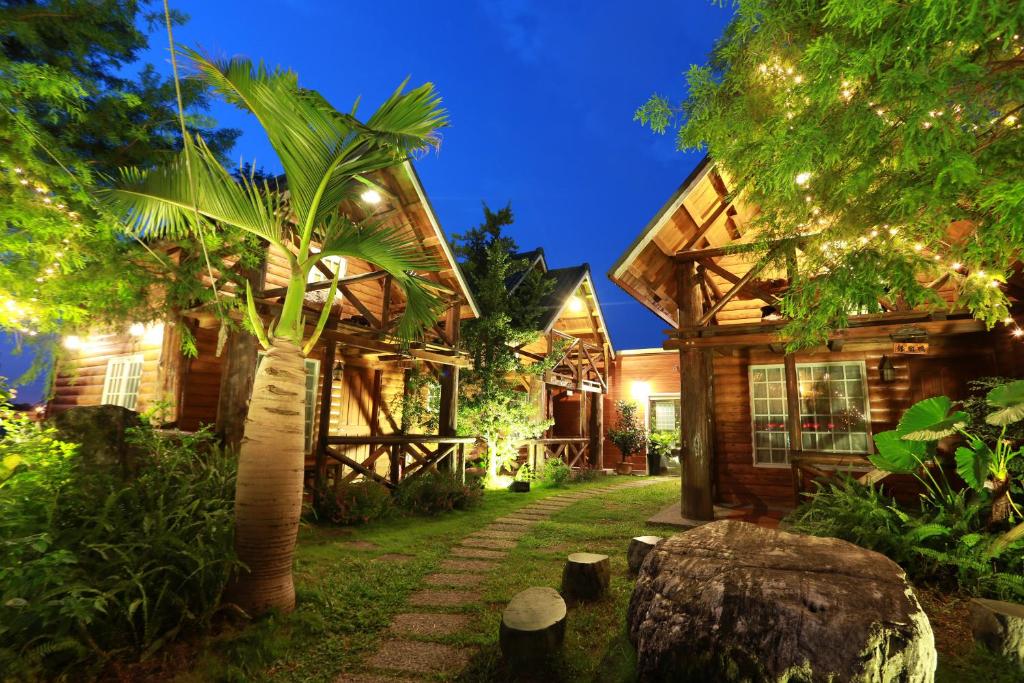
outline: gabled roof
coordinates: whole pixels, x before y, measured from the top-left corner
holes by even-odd
[[[506,281],[506,285],[509,289],[509,293],[515,291],[532,269],[539,267],[543,273],[548,271],[548,269],[543,249],[539,247],[531,251],[513,254],[511,258],[512,262],[521,261],[527,262],[523,269],[508,277]]]
[[[589,272],[589,264],[582,264],[577,266],[547,270],[545,279],[550,280],[555,284],[541,302],[541,306],[546,310],[541,320],[541,326],[544,332],[549,332],[567,305],[569,301],[583,282]]]

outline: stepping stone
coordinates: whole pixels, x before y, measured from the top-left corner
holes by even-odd
[[[497,562],[478,560],[480,559],[450,559],[442,561],[440,568],[449,571],[474,572],[482,571],[488,571],[498,566]]]
[[[425,577],[424,583],[433,586],[456,587],[478,587],[487,576],[483,574],[461,573],[434,573]]]
[[[606,593],[610,583],[610,561],[608,555],[580,552],[569,555],[563,570],[561,589],[562,594],[580,600],[596,600]]]
[[[545,519],[551,516],[551,511],[535,510],[521,510],[512,515],[513,517],[529,519]]]
[[[491,538],[479,538],[467,537],[460,542],[462,546],[466,547],[481,548],[485,548],[505,550],[514,548],[518,544],[514,540]]]
[[[514,665],[529,669],[539,668],[560,649],[564,639],[567,611],[565,602],[556,590],[548,587],[533,587],[516,594],[503,612],[499,632],[499,640],[502,653]]]
[[[414,683],[418,679],[408,678],[403,676],[388,674],[348,673],[350,674],[342,674],[339,678],[335,679],[334,683],[401,683],[405,682]]]
[[[405,562],[415,558],[410,555],[395,553],[386,553],[373,558],[374,561],[393,562]]]
[[[529,531],[529,525],[500,522],[495,522],[484,529],[488,530],[499,531],[504,531],[516,534],[517,536],[521,536]]]
[[[548,503],[537,503],[526,509],[539,510],[559,510],[564,509],[570,506],[572,504]]]
[[[422,589],[411,594],[407,601],[409,605],[438,607],[455,606],[462,606],[479,602],[481,598],[481,593],[477,591],[469,591],[434,589]]]
[[[506,517],[499,518],[493,523],[500,524],[522,526],[527,526],[540,520],[538,520],[519,517],[506,516]]]
[[[377,544],[369,541],[361,540],[356,540],[343,543],[342,546],[346,548],[350,548],[360,550],[374,550],[380,548]]]
[[[472,616],[465,614],[435,613],[407,613],[396,615],[390,627],[390,631],[397,635],[411,635],[429,637],[449,636],[463,630],[471,622]]]
[[[520,529],[513,531],[501,529],[495,529],[487,527],[472,534],[467,538],[487,538],[513,540],[519,539],[526,533],[526,529]]]
[[[478,548],[460,547],[455,547],[449,553],[455,557],[479,559],[489,559],[496,560],[504,558],[508,553],[504,551]]]
[[[472,649],[463,646],[457,647],[435,643],[391,639],[383,641],[375,654],[366,661],[366,665],[371,668],[386,669],[419,674],[444,673],[454,673],[466,667],[472,655]]]

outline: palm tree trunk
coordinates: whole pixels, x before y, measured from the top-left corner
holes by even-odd
[[[245,435],[240,448],[235,507],[235,546],[239,559],[250,569],[241,571],[229,588],[227,598],[251,614],[259,614],[272,609],[291,612],[295,603],[292,567],[301,508],[305,451],[304,442],[305,369],[303,356],[298,344],[278,338],[273,341],[256,374],[245,426]]]
[[[1010,488],[1011,478],[1008,476],[1001,479],[993,478],[993,487],[991,492],[992,498],[992,504],[989,523],[989,526],[995,526],[999,525],[1008,519],[1011,511],[1010,498]]]

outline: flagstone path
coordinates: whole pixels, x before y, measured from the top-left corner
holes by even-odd
[[[517,510],[466,536],[449,553],[450,559],[443,560],[436,573],[425,576],[422,588],[411,593],[406,603],[410,611],[396,615],[378,649],[363,664],[363,672],[343,674],[335,683],[377,683],[422,680],[424,676],[453,675],[465,668],[476,651],[470,647],[456,647],[437,641],[467,630],[472,624],[472,615],[452,611],[482,603],[481,584],[533,526],[580,500],[623,489],[643,487],[664,481],[657,478],[634,479],[580,491],[569,490],[542,499]]]

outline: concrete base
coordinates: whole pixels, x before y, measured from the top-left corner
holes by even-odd
[[[778,521],[787,511],[769,511],[759,514],[754,512],[752,508],[744,506],[732,506],[714,505],[715,521],[726,519],[734,519],[751,522],[759,525],[773,528],[778,526]],[[696,520],[682,517],[680,502],[676,501],[647,520],[647,523],[668,526],[683,529],[691,529],[709,522],[707,520]]]

